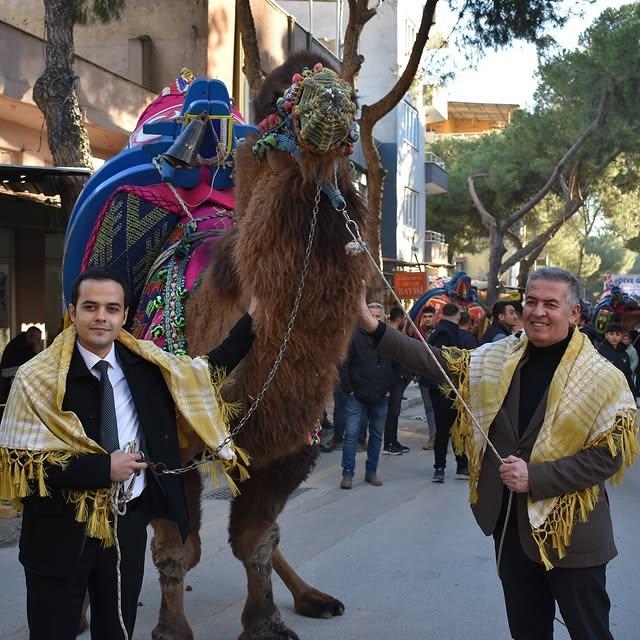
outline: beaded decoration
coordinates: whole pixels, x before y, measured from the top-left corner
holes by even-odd
[[[353,143],[359,139],[358,126],[354,119],[356,107],[351,97],[352,89],[351,85],[343,80],[332,70],[324,67],[320,62],[311,69],[305,67],[301,73],[297,73],[292,76],[292,83],[275,103],[276,110],[259,123],[259,129],[263,136],[253,145],[253,153],[261,158],[268,149],[277,149],[291,153],[298,158],[301,151],[313,153],[323,153],[340,148],[345,155],[351,155],[354,150]]]

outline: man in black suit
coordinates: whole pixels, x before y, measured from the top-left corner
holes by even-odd
[[[62,409],[76,413],[88,437],[112,453],[77,455],[64,468],[49,465],[46,481],[50,497],[29,496],[23,500],[23,518],[19,558],[25,569],[30,640],[73,640],[76,636],[85,593],[88,589],[91,605],[91,636],[93,640],[115,640],[123,637],[117,606],[116,552],[114,547],[104,547],[101,540],[86,536],[84,524],[75,521],[75,505],[67,503],[64,490],[105,488],[116,482],[133,482],[133,491],[125,515],[119,518],[117,531],[121,554],[121,589],[123,618],[130,638],[134,629],[138,599],[143,577],[147,524],[151,518],[164,518],[176,522],[184,541],[189,533],[189,521],[181,475],[156,476],[148,471],[139,451],[143,451],[149,459],[172,468],[180,467],[175,404],[159,368],[115,341],[126,320],[128,310],[124,285],[116,276],[101,270],[90,270],[80,275],[74,284],[69,312],[77,331],[77,339],[68,372]],[[247,314],[237,322],[224,343],[209,354],[210,363],[230,371],[247,354],[253,340],[251,315]],[[111,398],[118,444],[115,449],[105,443],[105,397]],[[136,442],[138,452],[127,453],[120,450],[128,442]],[[105,392],[103,377],[105,369],[111,391]]]

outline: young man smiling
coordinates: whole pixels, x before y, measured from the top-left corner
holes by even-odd
[[[147,523],[154,517],[174,521],[184,542],[190,526],[181,476],[149,474],[141,452],[169,468],[181,467],[176,417],[178,413],[207,444],[214,446],[223,439],[227,428],[218,421],[217,403],[207,362],[169,355],[148,341],[138,341],[122,330],[129,312],[124,284],[117,276],[97,268],[81,274],[74,283],[69,313],[73,326],[64,331],[51,346],[19,370],[0,427],[0,486],[14,498],[22,498],[23,514],[19,558],[24,567],[27,591],[27,614],[31,640],[75,640],[85,593],[90,592],[92,640],[112,640],[123,637],[119,616],[118,595],[122,597],[121,610],[129,638],[133,633],[144,568]],[[209,353],[210,363],[230,371],[247,353],[253,340],[251,315],[245,314],[222,345]],[[113,524],[109,511],[109,492],[114,482],[125,482],[131,490],[125,514],[118,519],[117,535],[121,552],[121,584],[118,590]],[[18,482],[22,468],[34,482]],[[130,443],[135,443],[135,452],[121,451]]]
[[[613,476],[620,477],[622,464],[632,465],[639,453],[635,402],[622,373],[599,356],[586,336],[574,328],[579,318],[579,283],[574,275],[561,269],[545,268],[531,273],[526,289],[523,316],[525,336],[510,336],[472,351],[434,350],[436,356],[454,379],[465,382],[458,390],[469,406],[471,413],[500,455],[500,463],[466,413],[461,413],[453,435],[469,456],[470,496],[474,515],[483,532],[494,537],[510,630],[513,640],[552,640],[556,602],[573,640],[612,640],[609,624],[610,601],[606,589],[606,565],[616,554],[605,481]],[[375,321],[361,308],[361,326],[372,335],[379,352],[400,362],[412,370],[444,380],[431,355],[420,344]]]

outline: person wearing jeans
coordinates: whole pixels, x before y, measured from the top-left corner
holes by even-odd
[[[360,427],[360,420],[363,413],[368,417],[369,435],[367,449],[367,458],[365,466],[365,480],[375,486],[380,486],[381,481],[375,482],[377,478],[377,467],[381,448],[388,405],[388,398],[384,397],[373,404],[364,404],[358,400],[354,393],[347,397],[345,408],[345,427],[342,459],[343,477],[353,478],[355,471],[356,448]]]
[[[340,371],[342,389],[347,396],[345,406],[345,429],[342,460],[343,473],[340,488],[351,489],[356,465],[356,445],[360,429],[361,417],[365,414],[369,424],[369,434],[365,475],[365,481],[374,486],[381,486],[382,482],[377,475],[377,469],[387,413],[389,391],[397,376],[392,359],[380,356],[374,349],[371,338],[362,330],[358,328],[352,337],[345,362]],[[368,308],[377,319],[384,322],[384,313],[382,305],[373,302]]]

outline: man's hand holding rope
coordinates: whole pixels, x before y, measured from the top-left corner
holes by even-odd
[[[529,487],[528,467],[526,462],[522,459],[512,455],[504,458],[504,463],[499,468],[500,476],[503,483],[512,491],[518,493],[528,493]]]

